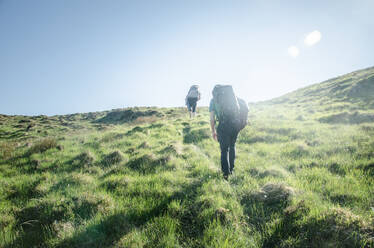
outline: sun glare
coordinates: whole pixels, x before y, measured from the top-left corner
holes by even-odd
[[[321,36],[322,36],[320,32],[321,31],[316,30],[312,32],[308,34],[307,34],[304,40],[305,45],[310,46],[312,46],[319,42],[321,40]]]
[[[296,58],[299,54],[299,49],[295,46],[291,46],[288,48],[288,52],[291,57]]]

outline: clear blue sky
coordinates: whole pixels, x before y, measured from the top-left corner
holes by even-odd
[[[191,84],[200,84],[202,91],[201,105],[207,105],[211,96],[211,90],[215,83],[231,83],[238,95],[250,102],[269,99],[299,88],[359,69],[374,66],[374,14],[374,0],[304,1],[274,1],[270,0],[246,1],[207,0],[201,1],[163,0],[157,1],[127,0],[67,0],[61,1],[41,0],[0,0],[0,114],[49,115],[97,111],[130,106],[184,106],[184,98]],[[315,35],[308,38],[312,44],[304,39],[311,33]]]

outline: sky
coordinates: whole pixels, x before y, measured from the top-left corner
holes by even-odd
[[[211,97],[211,92],[215,84],[232,84],[237,95],[249,102],[263,101],[280,96],[294,90],[356,70],[374,66],[374,18],[372,14],[374,0],[317,0],[313,1],[233,0],[190,0],[186,1],[178,0],[63,0],[0,0],[0,114],[19,115],[52,115],[99,111],[134,106],[152,106],[167,107],[182,106],[189,87],[193,84],[201,85],[202,98],[198,105],[207,106]]]

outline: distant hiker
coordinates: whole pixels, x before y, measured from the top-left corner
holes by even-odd
[[[200,96],[201,96],[198,85],[192,85],[190,88],[185,100],[187,108],[190,114],[190,118],[193,118],[196,114],[196,109],[197,101],[200,100]]]
[[[235,145],[239,131],[243,129],[247,124],[248,110],[247,102],[235,96],[233,89],[231,85],[216,85],[212,91],[213,97],[209,105],[211,129],[212,131],[212,138],[220,142],[221,156],[221,166],[224,178],[227,180],[229,175],[233,173],[235,158]],[[219,123],[216,129],[216,120]]]

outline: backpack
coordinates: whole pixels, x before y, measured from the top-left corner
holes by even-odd
[[[239,111],[239,119],[240,121],[238,125],[238,129],[239,131],[243,129],[244,129],[247,124],[248,115],[249,109],[247,104],[243,99],[239,98],[237,98],[237,102],[238,100],[240,110]]]
[[[221,123],[228,123],[233,124],[239,117],[239,106],[238,102],[231,85],[216,85],[213,90],[213,99],[215,107],[215,111],[220,122]]]
[[[216,85],[213,90],[213,98],[215,109],[219,122],[227,124],[233,126],[236,130],[240,131],[245,127],[247,123],[248,111],[248,107],[245,101],[235,96],[233,89],[231,85]]]
[[[200,93],[199,92],[199,86],[197,85],[192,85],[188,93],[187,98],[199,98]]]

